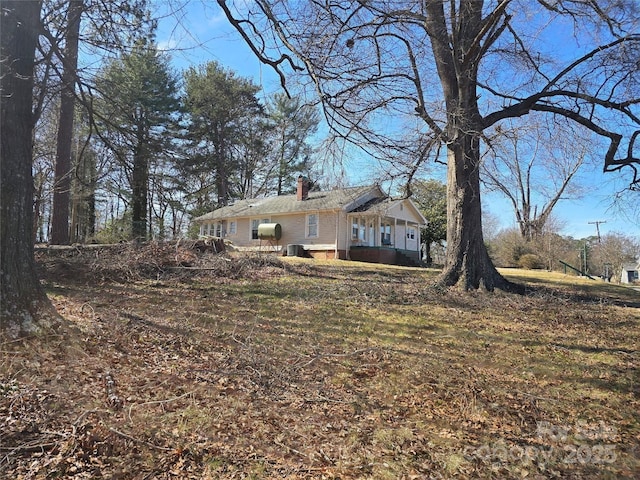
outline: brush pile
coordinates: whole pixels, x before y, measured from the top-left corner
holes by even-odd
[[[278,257],[272,254],[258,253],[244,254],[228,252],[221,241],[198,241],[154,242],[140,244],[130,243],[61,247],[42,247],[36,249],[36,259],[42,276],[46,278],[67,279],[74,281],[109,281],[124,282],[148,279],[184,278],[201,276],[231,278],[255,277],[256,270],[262,270],[262,274],[273,274],[284,269],[285,265]]]

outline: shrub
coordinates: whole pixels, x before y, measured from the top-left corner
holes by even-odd
[[[541,269],[543,264],[541,259],[537,254],[528,253],[521,256],[518,260],[518,264],[521,268],[528,269]]]

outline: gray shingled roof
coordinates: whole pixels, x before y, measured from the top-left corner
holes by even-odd
[[[311,211],[334,210],[344,208],[373,189],[380,196],[384,195],[378,186],[363,186],[327,191],[309,192],[307,200],[298,201],[296,194],[264,198],[240,200],[231,205],[220,208],[196,218],[195,221],[205,221],[225,218],[250,217],[288,213],[294,213]]]

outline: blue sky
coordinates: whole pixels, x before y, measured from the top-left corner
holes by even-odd
[[[270,67],[261,65],[213,0],[194,0],[178,12],[169,12],[169,3],[159,2],[160,13],[167,15],[160,23],[157,39],[159,47],[170,52],[174,67],[179,71],[214,60],[241,76],[250,78],[263,88],[266,96],[280,89],[279,79]],[[625,188],[628,177],[626,172],[603,174],[600,166],[583,173],[581,178],[588,185],[581,198],[561,200],[553,211],[562,226],[561,234],[581,238],[596,234],[596,226],[588,222],[605,221],[600,227],[601,234],[616,232],[640,238],[640,214],[629,215],[612,206],[615,194]],[[377,168],[363,154],[351,149],[344,160],[348,184],[356,185],[372,181],[371,174]],[[501,227],[516,227],[515,219],[509,203],[501,195],[484,191],[483,196],[483,208],[499,218]],[[433,166],[432,175],[437,178],[444,178],[443,167]],[[628,193],[636,202],[640,201],[640,193]]]

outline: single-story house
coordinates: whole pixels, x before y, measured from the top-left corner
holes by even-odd
[[[632,263],[623,265],[621,277],[621,283],[632,283],[640,281],[640,262],[636,263]]]
[[[420,264],[420,228],[428,222],[410,199],[390,199],[378,185],[337,189],[329,191],[309,191],[309,181],[299,176],[296,194],[262,198],[240,200],[194,219],[200,228],[200,236],[211,236],[223,238],[239,250],[257,250],[278,252],[284,255],[311,256],[317,258],[347,259],[380,263],[414,265]]]

